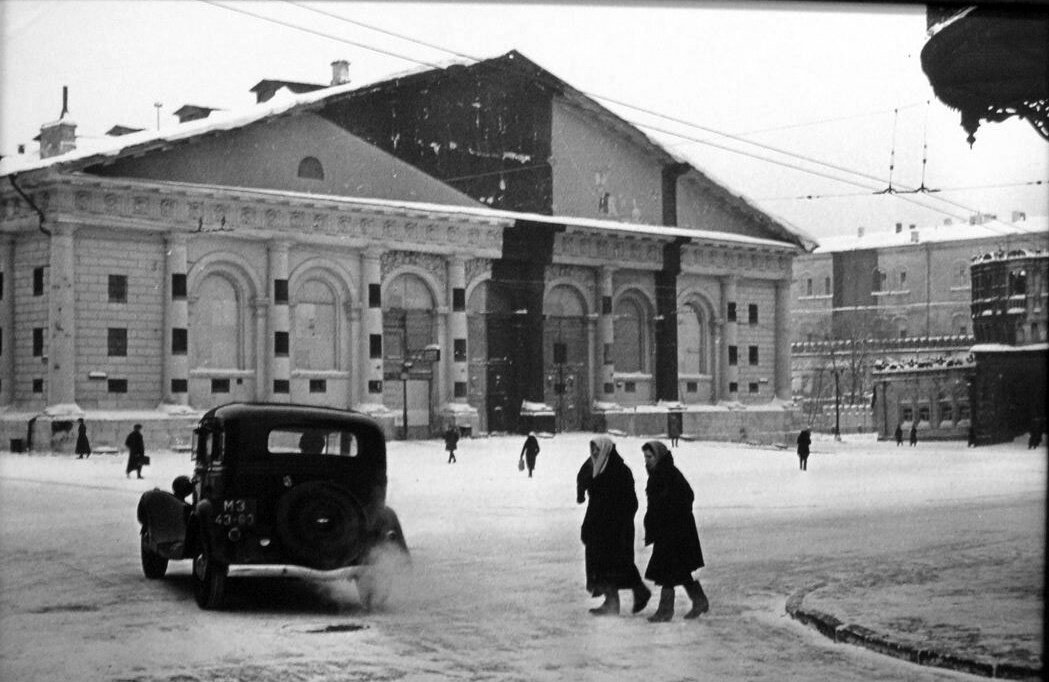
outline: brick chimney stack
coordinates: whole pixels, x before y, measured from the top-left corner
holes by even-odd
[[[332,75],[331,86],[346,84],[350,82],[349,71],[349,61],[345,60],[336,60],[331,63],[332,71]]]
[[[59,120],[42,125],[39,137],[41,158],[47,158],[69,152],[76,148],[76,123],[69,118],[68,95],[68,86],[63,86],[62,109]]]

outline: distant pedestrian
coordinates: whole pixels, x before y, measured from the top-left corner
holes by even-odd
[[[911,447],[916,446],[918,441],[917,426],[917,421],[913,421],[910,431],[909,443]]]
[[[897,446],[901,446],[903,442],[903,434],[902,423],[898,423],[894,434]]]
[[[968,438],[967,447],[976,447],[977,445],[975,426],[970,425],[968,431]]]
[[[445,447],[448,453],[448,458],[447,463],[453,463],[457,462],[455,453],[460,436],[459,430],[454,424],[448,425],[448,427],[444,435]]]
[[[79,459],[87,458],[91,455],[91,450],[87,433],[87,429],[83,418],[78,418],[78,430],[75,451]]]
[[[125,445],[128,449],[128,458],[126,470],[126,476],[129,477],[131,472],[136,472],[139,479],[143,478],[142,473],[142,468],[145,464],[145,448],[143,435],[141,434],[142,424],[135,424],[132,431],[127,437],[125,441]]]
[[[656,612],[648,618],[649,622],[666,622],[672,619],[674,612],[675,586],[682,585],[692,602],[692,609],[683,617],[691,619],[709,611],[709,602],[698,580],[693,578],[692,573],[705,565],[692,508],[694,492],[682,473],[674,464],[672,453],[660,441],[649,441],[642,448],[645,464],[649,476],[646,491],[648,504],[644,519],[645,544],[653,546],[651,558],[645,573],[646,578],[661,586],[659,605]]]
[[[668,425],[668,437],[673,447],[678,447],[679,439],[682,433],[681,414],[679,413],[671,413]]]
[[[521,458],[527,467],[528,476],[532,477],[536,462],[537,455],[540,451],[540,447],[538,441],[534,432],[530,432],[527,437],[523,445],[521,453]]]
[[[1028,449],[1035,449],[1039,447],[1042,437],[1042,429],[1039,423],[1036,420],[1032,425],[1030,429],[1028,444]]]
[[[799,459],[799,464],[800,470],[807,471],[807,462],[810,452],[811,438],[811,434],[810,430],[806,429],[801,431],[797,439],[797,452]]]
[[[604,436],[598,436],[589,442],[590,455],[577,473],[577,501],[580,505],[589,500],[581,530],[581,539],[585,547],[586,590],[594,597],[604,596],[605,600],[601,606],[589,610],[595,616],[618,615],[620,610],[619,590],[628,589],[633,591],[633,613],[638,613],[646,606],[652,593],[644,584],[634,560],[634,518],[638,508],[634,479],[630,470],[617,451],[612,440]]]

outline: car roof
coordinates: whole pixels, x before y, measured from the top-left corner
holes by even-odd
[[[202,421],[212,419],[222,422],[260,419],[277,422],[284,421],[298,422],[305,421],[314,421],[335,422],[351,426],[371,428],[382,431],[379,425],[372,417],[355,411],[323,406],[294,404],[290,403],[239,402],[225,404],[211,409],[203,415]]]

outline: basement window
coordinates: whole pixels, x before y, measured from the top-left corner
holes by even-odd
[[[299,178],[311,180],[324,180],[324,171],[321,163],[317,158],[310,156],[302,159],[299,164],[297,174]]]

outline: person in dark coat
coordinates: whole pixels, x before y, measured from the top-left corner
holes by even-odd
[[[457,462],[455,453],[460,436],[458,428],[453,424],[449,426],[444,435],[445,446],[448,453],[448,463],[453,463]]]
[[[649,617],[649,622],[666,622],[672,619],[674,611],[675,587],[681,584],[692,601],[692,608],[684,617],[691,619],[709,611],[709,602],[698,580],[693,578],[692,573],[705,565],[692,508],[694,497],[693,490],[674,462],[672,454],[660,441],[649,441],[642,448],[649,476],[646,491],[648,504],[644,519],[645,544],[654,546],[644,577],[661,586],[660,600],[656,613]]]
[[[967,447],[977,447],[977,442],[975,428],[974,426],[970,425],[968,432],[968,440]]]
[[[534,432],[530,432],[527,437],[522,448],[521,457],[527,466],[528,476],[532,477],[536,462],[537,455],[540,451],[540,447],[538,441]]]
[[[895,432],[895,438],[897,446],[901,446],[903,442],[903,434],[902,423],[898,423]]]
[[[90,456],[91,452],[86,426],[83,418],[78,418],[78,431],[75,449],[75,453],[78,459],[86,458]]]
[[[799,465],[801,470],[807,470],[807,461],[810,453],[811,435],[810,430],[806,429],[801,431],[797,439],[797,452],[799,459]]]
[[[1032,424],[1029,432],[1028,449],[1035,449],[1040,446],[1042,438],[1042,429],[1039,423],[1037,421]]]
[[[910,431],[909,442],[910,446],[916,446],[918,441],[917,428],[917,421],[915,420],[912,424]]]
[[[135,471],[139,479],[143,478],[142,473],[142,468],[144,465],[145,450],[144,439],[141,432],[142,424],[135,424],[132,431],[127,437],[125,441],[125,445],[128,449],[128,460],[126,470],[126,476],[129,477],[131,472]]]
[[[632,473],[617,451],[612,440],[601,435],[590,441],[590,456],[583,464],[577,476],[577,501],[580,505],[589,500],[581,530],[581,539],[585,547],[586,588],[594,597],[605,596],[602,606],[590,609],[590,613],[599,616],[620,614],[619,590],[628,589],[633,591],[633,613],[639,613],[648,603],[651,593],[642,580],[634,560],[634,519],[638,505]]]

